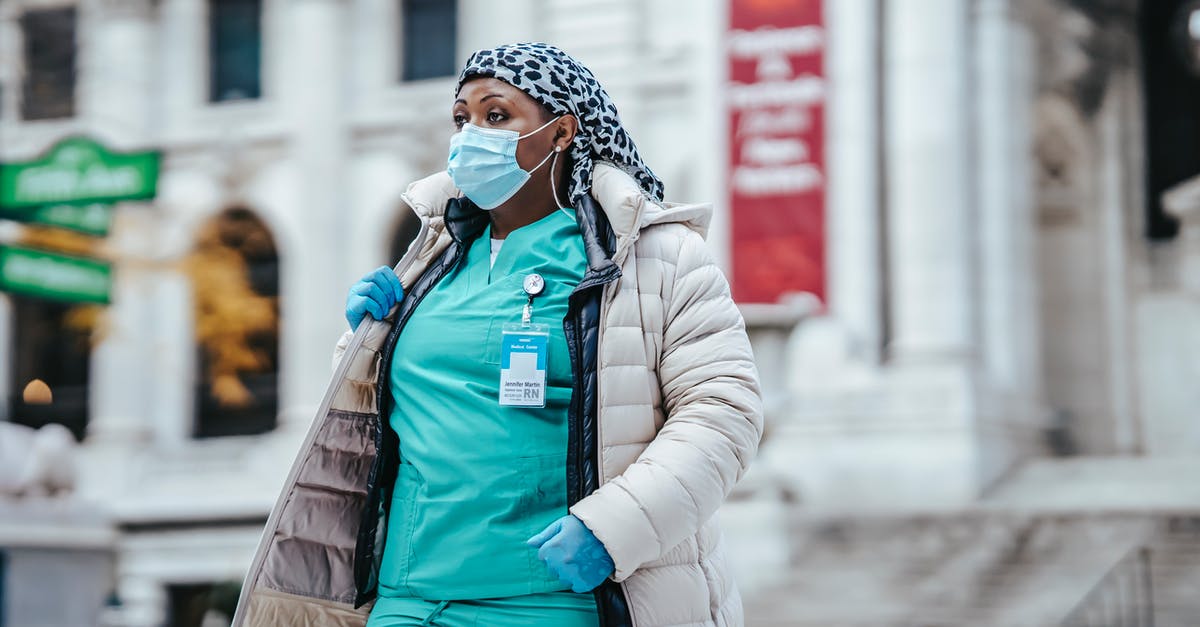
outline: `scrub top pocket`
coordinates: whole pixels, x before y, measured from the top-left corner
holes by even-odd
[[[565,453],[561,455],[556,454],[522,458],[518,460],[522,468],[523,480],[523,493],[524,524],[528,538],[538,534],[557,519],[567,514],[566,480],[563,471],[565,460]],[[552,590],[565,588],[537,556],[537,549],[529,549],[528,554],[531,578],[536,579],[540,578],[549,583]]]
[[[570,386],[569,356],[565,351],[565,338],[563,332],[563,323],[568,307],[568,299],[576,283],[544,275],[545,285],[544,292],[534,299],[531,322],[548,326],[551,336],[551,379],[555,371],[566,373],[566,377],[558,376],[559,380]],[[511,282],[511,305],[507,302],[498,309],[490,322],[484,354],[484,363],[498,366],[501,362],[501,342],[505,324],[521,322],[522,311],[527,299],[522,289],[525,274],[515,274],[504,279],[505,283]]]
[[[411,592],[407,586],[406,580],[411,564],[417,505],[415,497],[423,493],[423,479],[414,466],[403,460],[399,463],[390,507],[384,552],[389,557],[381,562],[379,577],[379,585],[385,596],[410,596]]]
[[[524,543],[566,512],[566,485],[562,471],[566,453],[477,462],[471,474],[458,481],[443,476],[428,484],[416,481],[416,473],[406,471],[403,488],[412,491],[415,503],[393,503],[393,511],[408,513],[405,522],[389,530],[389,551],[395,564],[380,578],[389,588],[421,598],[456,599],[473,598],[472,591],[486,586],[501,593],[497,596],[521,595],[566,589],[537,556],[537,550]],[[421,512],[414,520],[411,511]]]
[[[489,307],[487,314],[490,318],[487,334],[483,344],[482,359],[485,364],[497,366],[500,362],[501,339],[504,325],[511,322],[516,324],[521,321],[522,311],[526,298],[521,288],[523,275],[509,275],[486,287],[488,293],[479,295],[479,301]]]

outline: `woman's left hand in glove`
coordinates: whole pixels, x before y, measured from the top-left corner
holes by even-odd
[[[526,541],[529,546],[539,548],[538,556],[561,581],[577,593],[588,592],[595,588],[614,572],[614,563],[605,547],[579,519],[572,515],[567,515],[553,522],[544,531]]]

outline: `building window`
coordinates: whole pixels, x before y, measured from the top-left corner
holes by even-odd
[[[188,269],[193,285],[197,345],[196,418],[193,432],[197,438],[264,433],[275,428],[278,409],[278,351],[279,317],[278,306],[279,262],[272,234],[250,210],[239,208],[226,211],[201,230],[196,249],[189,258]]]
[[[92,332],[102,308],[96,305],[76,305],[14,295],[10,295],[13,306],[15,330],[13,337],[13,362],[9,408],[12,422],[36,428],[52,423],[64,424],[80,441],[85,437],[88,417],[90,347]]]
[[[209,0],[209,15],[210,101],[215,102],[260,98],[261,93],[260,74],[262,33],[261,26],[262,0]]]
[[[35,10],[24,13],[20,19],[25,64],[22,88],[22,117],[27,120],[39,120],[72,117],[75,109],[76,55],[76,12],[74,8]]]
[[[457,41],[457,0],[401,0],[402,63],[401,80],[411,81],[442,77],[454,76],[457,69],[456,57]]]

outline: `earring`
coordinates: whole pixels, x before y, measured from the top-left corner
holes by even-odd
[[[560,146],[555,146],[554,150],[556,153],[562,151],[562,147]]]

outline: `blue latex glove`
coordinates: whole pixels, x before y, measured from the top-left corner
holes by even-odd
[[[345,316],[352,330],[356,329],[367,314],[378,320],[383,318],[392,307],[403,298],[403,288],[399,279],[389,266],[382,266],[366,275],[350,289],[347,299]]]
[[[614,572],[614,563],[605,547],[579,519],[572,515],[567,515],[555,521],[540,533],[526,541],[529,546],[539,548],[538,556],[559,579],[577,593],[592,591]]]

